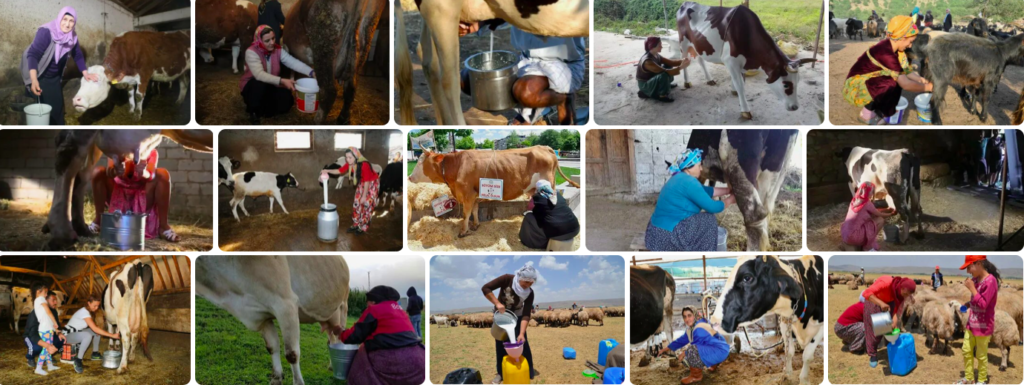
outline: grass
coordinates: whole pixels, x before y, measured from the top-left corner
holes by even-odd
[[[931,9],[936,22],[940,23],[945,15],[945,9],[950,9],[956,23],[967,23],[981,11],[988,4],[988,20],[993,21],[1007,22],[1024,17],[1024,9],[1019,1],[999,0],[984,1],[966,0],[931,0],[929,4],[919,7],[922,14]],[[837,18],[845,18],[854,16],[865,21],[874,9],[880,14],[884,14],[886,19],[899,15],[908,15],[920,1],[914,0],[830,0],[831,8]]]
[[[560,167],[563,173],[568,177],[581,174],[580,169],[574,168],[564,167]],[[407,165],[407,174],[411,176],[416,166],[417,162],[409,162]],[[566,181],[560,175],[556,173],[556,181],[555,185],[558,185]]]

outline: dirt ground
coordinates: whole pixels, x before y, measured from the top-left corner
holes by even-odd
[[[421,62],[416,52],[422,30],[422,18],[418,12],[406,12],[404,16],[406,33],[408,34],[412,60],[414,97],[413,102],[417,124],[436,124],[436,118],[431,102],[430,91],[422,70]],[[511,110],[496,113],[486,112],[472,107],[472,101],[469,95],[461,93],[461,104],[467,119],[467,124],[474,125],[506,125],[508,121],[515,117],[516,113]],[[460,69],[464,60],[473,55],[490,49],[491,43],[490,31],[486,31],[479,36],[475,34],[467,35],[459,39],[460,61]],[[589,50],[586,62],[588,66],[581,89],[575,95],[576,111],[589,109],[590,91]],[[513,51],[510,40],[510,29],[504,28],[494,32],[494,49]],[[395,87],[394,102],[395,116],[399,115],[399,96],[396,82]],[[398,37],[397,22],[394,33]],[[588,47],[591,40],[587,39]]]
[[[945,99],[945,107],[942,112],[944,125],[1009,125],[1012,113],[1016,107],[1024,85],[1024,68],[1010,65],[1006,67],[997,91],[991,97],[987,112],[989,118],[984,123],[975,115],[968,114],[967,107],[957,94],[956,87],[948,87]],[[877,42],[867,37],[863,42],[859,40],[833,39],[829,41],[829,112],[829,119],[833,125],[864,125],[858,121],[860,109],[846,102],[842,94],[843,85],[849,70],[860,56]],[[918,94],[904,91],[903,96],[908,100],[909,104],[901,124],[912,125],[929,125],[929,123],[922,123],[917,117],[914,99]]]
[[[834,289],[829,290],[828,327],[829,381],[834,384],[853,384],[872,383],[876,384],[899,383],[952,383],[963,377],[964,363],[961,355],[962,339],[949,343],[953,354],[944,356],[928,354],[929,348],[925,346],[925,336],[919,331],[913,331],[918,362],[917,368],[904,377],[895,376],[890,373],[887,350],[880,347],[878,351],[878,367],[872,369],[868,365],[868,358],[866,354],[859,355],[843,351],[842,341],[831,330],[834,323],[848,306],[857,301],[861,290],[849,290],[843,285],[835,285]],[[1002,358],[996,349],[989,347],[989,384],[1020,384],[1024,378],[1021,368],[1024,356],[1020,347],[1015,346],[1010,349],[1010,359],[1009,368],[1004,372],[997,370]]]
[[[936,188],[924,186],[921,191],[921,200],[924,237],[920,239],[913,237],[904,245],[884,241],[883,235],[879,234],[878,242],[883,251],[947,251],[994,250],[997,242],[999,218],[999,203],[944,188]],[[838,203],[808,209],[807,236],[807,248],[814,251],[838,251],[841,241],[841,226],[847,211],[848,203]],[[1007,204],[1004,228],[1004,240],[1017,229],[1024,225],[1024,211]],[[1024,240],[1019,236],[1003,248],[1006,250],[1020,250],[1024,245]],[[889,217],[888,223],[895,224],[899,216]],[[916,231],[916,226],[910,230]]]
[[[706,63],[706,68],[718,85],[709,86],[703,72],[697,62],[693,62],[687,70],[693,88],[683,89],[683,76],[677,76],[675,82],[680,85],[669,94],[677,100],[672,103],[663,103],[651,100],[645,100],[637,98],[636,68],[635,63],[643,53],[643,40],[606,32],[594,31],[594,44],[598,49],[595,53],[595,119],[598,124],[607,125],[820,125],[819,113],[823,117],[824,93],[824,64],[819,61],[813,69],[807,64],[800,69],[801,81],[797,86],[800,110],[791,112],[785,110],[785,106],[767,86],[765,74],[760,74],[746,80],[744,90],[754,119],[749,121],[741,119],[737,96],[732,94],[731,78],[723,65]],[[800,51],[799,57],[811,57],[811,51]]]
[[[240,223],[236,221],[230,212],[222,210],[219,216],[219,248],[224,251],[398,251],[402,249],[402,229],[403,217],[400,210],[390,214],[384,209],[378,208],[374,217],[371,221],[368,232],[360,235],[346,233],[346,229],[351,225],[351,205],[339,205],[338,215],[340,219],[338,240],[333,243],[322,242],[316,237],[318,209],[292,210],[288,215],[276,209],[272,215],[267,210],[266,201],[261,199],[258,204],[250,200],[248,209],[251,216],[247,217],[239,210]],[[292,230],[282,234],[283,229]]]
[[[409,226],[408,246],[410,250],[421,251],[538,251],[526,247],[520,242],[519,233],[523,218],[519,216],[480,222],[479,228],[465,237],[459,238],[458,235],[461,230],[461,218],[439,219],[430,216],[426,216]],[[581,236],[577,235],[574,239],[573,250],[578,250],[580,246]]]
[[[239,61],[240,74],[233,74],[231,68],[231,53],[226,50],[213,50],[215,60],[213,64],[208,64],[198,60],[193,70],[196,74],[196,122],[202,125],[250,125],[245,105],[239,90],[239,81],[245,66]],[[362,76],[357,79],[357,92],[350,111],[351,125],[384,125],[389,121],[388,108],[388,79],[384,77],[374,77]],[[288,113],[260,120],[263,125],[313,125],[314,114],[303,113],[294,108]],[[343,105],[342,88],[338,86],[338,98],[324,123],[334,125]]]
[[[47,200],[14,200],[8,210],[0,210],[0,226],[4,231],[4,236],[0,238],[0,250],[9,251],[40,251],[45,249],[46,243],[51,239],[50,235],[41,233],[41,229],[46,222],[51,202]],[[211,218],[185,217],[173,217],[168,220],[171,227],[182,239],[177,243],[165,241],[161,238],[147,239],[145,243],[146,251],[210,251],[213,247],[213,232]],[[75,251],[119,251],[99,244],[99,235],[91,237],[80,237],[75,246]],[[95,216],[91,203],[86,202],[85,217],[88,224]]]
[[[586,360],[597,362],[599,341],[611,338],[621,343],[625,342],[625,317],[606,317],[604,327],[592,322],[587,326],[572,326],[553,329],[543,325],[528,328],[527,333],[535,363],[530,363],[539,373],[531,383],[537,384],[570,384],[590,383],[590,379],[582,375],[582,371],[586,370]],[[495,376],[495,364],[494,341],[489,332],[489,328],[471,328],[465,325],[449,328],[440,328],[436,325],[429,325],[430,372],[429,377],[432,383],[441,384],[448,373],[465,366],[479,370],[486,384]],[[571,347],[577,351],[577,357],[574,361],[562,358],[562,347]]]
[[[151,83],[143,102],[143,113],[140,121],[135,121],[132,114],[128,112],[129,100],[128,91],[113,87],[107,99],[98,106],[81,113],[74,109],[72,99],[79,89],[80,79],[72,79],[63,88],[66,125],[187,125],[191,120],[190,102],[192,94],[190,89],[180,106],[175,103],[179,94],[178,82],[168,83]],[[20,87],[4,90],[0,96],[0,125],[25,125],[25,117],[21,109],[16,110],[10,107],[12,103],[22,106],[26,103],[35,103],[35,98],[26,98]]]
[[[21,384],[89,385],[96,384],[153,384],[182,385],[191,382],[191,337],[185,333],[150,331],[149,344],[153,361],[148,361],[142,353],[140,346],[134,362],[128,364],[129,372],[124,375],[117,375],[115,370],[102,368],[102,361],[82,360],[86,370],[81,374],[76,374],[71,363],[58,363],[60,369],[44,377],[34,374],[32,369],[28,367],[25,358],[26,349],[23,339],[12,331],[5,329],[0,335],[0,376],[4,379],[4,383]],[[104,338],[100,345],[101,352],[108,350],[108,340]],[[90,348],[86,357],[92,353]]]
[[[798,377],[803,364],[800,352],[793,357],[793,368],[794,374],[791,381],[787,381],[785,374],[785,354],[769,354],[757,359],[748,354],[733,354],[712,373],[705,372],[702,383],[723,384],[779,384],[798,383]],[[637,385],[657,385],[678,383],[680,379],[688,376],[689,372],[683,364],[674,369],[669,367],[670,359],[664,356],[653,360],[649,366],[641,368],[639,362],[644,353],[640,351],[633,351],[630,358],[630,381]],[[808,379],[810,384],[819,384],[823,382],[824,370],[823,349],[816,349],[814,356],[810,363]]]

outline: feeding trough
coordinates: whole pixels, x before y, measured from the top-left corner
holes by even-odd
[[[473,106],[483,111],[501,111],[513,108],[516,103],[512,93],[512,87],[517,79],[516,66],[518,58],[515,53],[508,51],[489,51],[475,54],[466,59],[464,63],[469,72],[472,102]]]

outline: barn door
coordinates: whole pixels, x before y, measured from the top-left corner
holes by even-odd
[[[586,143],[587,154],[586,163],[587,190],[603,193],[630,192],[634,189],[634,166],[632,130],[614,130],[596,129],[587,132]]]

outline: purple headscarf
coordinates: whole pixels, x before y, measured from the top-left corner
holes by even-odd
[[[41,26],[41,28],[48,28],[52,41],[56,44],[54,60],[58,63],[61,57],[72,49],[78,41],[74,26],[70,32],[65,33],[60,29],[61,20],[65,14],[69,14],[75,19],[77,27],[77,14],[74,8],[70,6],[65,6],[60,11],[57,18]]]

